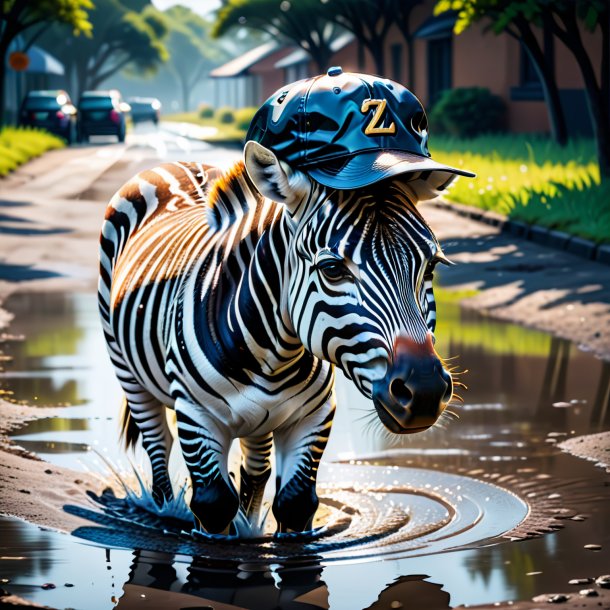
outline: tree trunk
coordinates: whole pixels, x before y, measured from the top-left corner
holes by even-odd
[[[404,38],[406,43],[408,56],[407,62],[408,74],[407,86],[411,91],[415,92],[416,86],[415,63],[414,51],[415,47],[414,41],[412,36],[408,36],[403,33]]]
[[[369,45],[369,49],[373,57],[377,74],[382,77],[386,77],[385,70],[385,57],[383,45],[383,42],[375,41],[371,41]]]
[[[361,40],[357,40],[357,61],[358,69],[361,73],[365,73],[365,48]]]
[[[542,85],[543,93],[546,104],[553,139],[561,146],[565,146],[568,139],[567,127],[564,113],[561,105],[558,86],[552,69],[529,25],[530,24],[518,23],[517,26],[520,36],[520,40],[533,63]]]
[[[6,102],[5,98],[6,94],[6,69],[7,55],[9,43],[8,41],[2,40],[0,43],[0,129],[6,124]]]
[[[186,79],[186,78],[179,77],[182,93],[182,102],[183,110],[185,113],[189,111],[190,105],[190,88]]]
[[[604,102],[601,90],[597,83],[593,68],[583,47],[573,50],[583,76],[588,103],[593,123],[596,142],[597,152],[600,174],[600,178],[604,181],[610,181],[610,119],[607,106],[607,102]]]
[[[602,75],[602,84],[599,85],[591,59],[583,45],[575,14],[572,6],[572,12],[560,14],[566,29],[562,29],[555,23],[554,32],[570,51],[576,60],[583,78],[587,100],[593,123],[600,175],[601,181],[610,181],[610,111],[609,106],[610,100],[605,98],[610,97],[606,92],[607,82]],[[602,44],[606,45],[610,43],[604,23],[602,26],[603,38]],[[602,65],[608,61],[602,59]]]
[[[556,80],[543,58],[541,63],[540,58],[536,58],[532,53],[530,49],[526,46],[527,53],[532,60],[542,85],[543,92],[548,114],[552,137],[556,143],[562,146],[566,145],[568,138],[567,126],[560,98],[559,91]]]
[[[6,76],[5,57],[4,55],[0,54],[0,130],[5,124],[5,117],[6,109],[5,96],[6,92],[5,83]]]

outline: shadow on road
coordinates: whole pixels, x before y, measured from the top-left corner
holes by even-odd
[[[450,239],[443,243],[443,251],[459,264],[443,272],[441,284],[449,288],[472,282],[475,277],[478,291],[513,285],[514,289],[494,305],[489,306],[490,310],[513,305],[525,297],[543,291],[548,291],[546,302],[539,307],[543,310],[577,301],[583,304],[603,302],[610,309],[610,267],[598,263],[590,262],[569,254],[499,234]]]
[[[31,265],[15,265],[0,263],[0,279],[7,281],[18,282],[51,278],[62,277],[59,273],[42,269],[38,269]],[[2,231],[0,228],[0,234]]]

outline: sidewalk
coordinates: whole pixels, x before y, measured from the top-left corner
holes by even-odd
[[[571,253],[544,246],[502,231],[501,227],[483,223],[457,214],[451,210],[430,203],[421,205],[420,209],[435,231],[448,257],[458,265],[450,268],[438,268],[441,285],[450,289],[475,288],[479,294],[463,302],[466,307],[484,311],[496,317],[548,332],[573,341],[584,350],[592,351],[601,358],[610,360],[610,266],[582,258]]]

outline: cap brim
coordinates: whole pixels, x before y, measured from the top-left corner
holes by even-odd
[[[439,163],[429,158],[402,151],[374,150],[363,152],[341,161],[337,160],[320,166],[303,168],[306,173],[323,185],[332,188],[344,190],[349,190],[368,186],[385,179],[404,174],[416,174],[411,179],[425,181],[429,187],[437,191],[443,191],[457,176],[476,177],[472,172]]]

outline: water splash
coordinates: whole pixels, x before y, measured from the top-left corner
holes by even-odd
[[[260,523],[253,527],[242,512],[235,520],[236,532],[230,536],[213,536],[193,530],[194,521],[185,503],[186,486],[182,486],[172,502],[158,508],[140,474],[135,477],[140,490],[135,491],[117,474],[126,495],[119,499],[109,488],[99,496],[89,494],[95,504],[94,509],[67,505],[64,510],[90,520],[102,527],[86,526],[74,531],[75,535],[100,544],[125,548],[140,548],[163,552],[188,554],[211,559],[227,559],[250,562],[269,561],[296,562],[316,558],[325,561],[367,561],[430,554],[486,544],[497,540],[520,523],[528,514],[528,505],[511,492],[496,485],[465,476],[417,468],[332,464],[321,469],[319,482],[320,508],[312,532],[289,536],[274,536],[272,518],[267,511]]]

